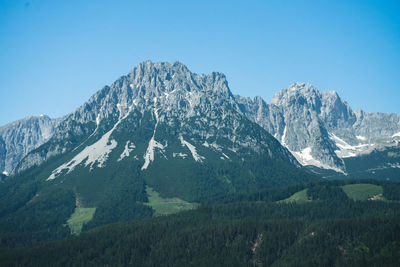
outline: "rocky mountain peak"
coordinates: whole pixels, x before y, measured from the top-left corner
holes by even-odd
[[[217,72],[212,72],[207,75],[200,75],[190,72],[186,66],[179,62],[171,63],[146,61],[141,63],[125,76],[122,76],[111,85],[105,87],[90,98],[90,100],[70,115],[76,120],[83,123],[94,121],[98,122],[114,113],[126,114],[133,106],[142,110],[148,109],[149,106],[154,106],[156,100],[160,107],[170,110],[173,109],[178,109],[187,114],[193,114],[193,107],[203,101],[205,94],[211,94],[218,95],[217,100],[222,98],[230,100],[234,98],[229,88],[228,83],[224,74]]]
[[[302,82],[298,82],[293,84],[287,88],[283,89],[274,95],[273,99],[272,99],[271,103],[280,106],[286,106],[296,104],[294,105],[313,107],[319,107],[321,103],[321,95],[319,91],[315,87],[310,84]]]
[[[265,129],[294,154],[299,161],[304,164],[343,169],[343,163],[340,158],[347,154],[337,153],[338,150],[352,149],[362,143],[379,141],[383,136],[392,137],[400,132],[400,116],[393,114],[365,113],[361,110],[353,112],[349,105],[334,91],[320,91],[309,83],[297,82],[276,93],[269,105],[258,95],[252,99],[232,95],[225,75],[218,72],[200,75],[193,73],[183,64],[179,62],[174,63],[145,61],[137,65],[133,70],[97,92],[83,105],[65,117],[54,134],[55,140],[63,140],[65,132],[78,136],[97,130],[105,119],[112,118],[102,129],[102,133],[109,130],[112,125],[133,111],[150,114],[157,121],[170,123],[172,118],[183,121],[196,117],[205,120],[207,116],[213,120],[220,117],[224,120],[229,112],[238,111],[235,116],[245,116]],[[24,169],[37,164],[50,156],[59,154],[70,149],[60,146],[45,155],[30,155],[30,159],[25,160]],[[5,150],[4,141],[0,139],[0,156]],[[201,136],[209,134],[204,132]]]
[[[322,103],[321,116],[325,122],[327,127],[330,128],[335,127],[339,127],[343,128],[345,127],[349,127],[354,124],[356,120],[356,116],[347,102],[343,101],[337,93],[336,91],[327,91],[322,93]]]

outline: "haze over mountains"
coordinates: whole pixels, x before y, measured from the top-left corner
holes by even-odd
[[[400,137],[400,118],[399,114],[366,113],[361,110],[355,111],[333,91],[320,92],[310,84],[296,83],[276,93],[271,102],[267,103],[259,97],[252,99],[232,94],[229,89],[227,80],[223,74],[214,72],[206,76],[192,73],[182,63],[155,63],[147,61],[138,65],[132,72],[120,78],[110,86],[105,87],[94,95],[78,109],[61,119],[51,119],[46,116],[28,118],[0,127],[0,170],[7,173],[18,172],[37,165],[54,156],[66,153],[76,148],[76,144],[67,138],[77,136],[109,134],[86,150],[74,160],[74,166],[84,162],[87,166],[104,165],[110,152],[123,144],[108,139],[120,123],[132,113],[139,112],[144,115],[147,111],[156,124],[147,147],[141,154],[133,154],[139,161],[143,160],[142,169],[146,169],[152,162],[157,153],[164,153],[169,144],[156,139],[158,122],[165,123],[172,128],[181,127],[180,131],[174,132],[178,137],[177,143],[187,147],[191,151],[181,152],[172,152],[175,157],[192,157],[199,163],[205,157],[198,154],[199,144],[202,149],[209,148],[219,153],[217,159],[230,160],[229,153],[235,155],[238,146],[245,146],[255,151],[260,150],[258,137],[248,137],[245,142],[240,140],[236,123],[243,116],[260,125],[279,141],[284,147],[288,148],[299,162],[304,165],[312,165],[326,169],[331,169],[346,174],[346,167],[343,159],[371,152],[376,148],[396,146]],[[138,146],[127,139],[124,145],[124,155],[128,156]],[[230,142],[230,147],[223,147],[215,141],[218,134]],[[198,118],[195,124],[198,129],[180,123],[191,118]],[[189,133],[193,136],[192,142],[197,142],[197,147],[181,137]],[[118,123],[115,129],[102,125],[106,121]],[[52,179],[62,171],[61,167],[51,175]],[[291,155],[282,150],[291,162],[295,162]],[[48,142],[43,148],[29,153],[29,152]],[[226,132],[220,132],[225,126]]]

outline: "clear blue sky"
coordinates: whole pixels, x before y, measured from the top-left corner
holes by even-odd
[[[52,117],[62,116],[72,111],[83,103],[95,92],[128,72],[139,63],[145,60],[173,62],[179,60],[196,73],[222,72],[226,74],[232,93],[253,97],[260,94],[268,103],[275,92],[297,81],[309,82],[323,90],[336,90],[354,109],[361,108],[367,111],[400,112],[400,1],[326,1],[322,0],[314,1],[164,1],[90,1],[0,0],[0,125],[31,115],[47,114]]]

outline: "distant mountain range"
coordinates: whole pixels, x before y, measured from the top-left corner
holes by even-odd
[[[178,62],[171,65],[167,63],[154,63],[147,61],[142,63],[127,75],[120,78],[110,86],[107,86],[92,96],[90,100],[75,111],[61,119],[51,119],[46,116],[30,117],[9,124],[0,128],[0,171],[8,174],[17,172],[40,164],[53,156],[63,154],[77,148],[76,144],[68,137],[78,138],[90,134],[98,136],[102,129],[101,123],[108,119],[107,124],[124,120],[129,114],[139,111],[144,115],[147,111],[155,122],[165,122],[172,127],[176,127],[175,120],[180,122],[193,118],[200,118],[196,125],[202,128],[194,132],[181,125],[183,131],[175,134],[181,135],[197,133],[193,140],[204,148],[220,152],[220,158],[229,159],[228,153],[235,153],[236,147],[222,149],[220,144],[208,140],[208,136],[212,136],[219,132],[219,127],[228,127],[223,136],[234,144],[248,146],[254,151],[260,150],[258,138],[237,144],[236,127],[226,120],[227,116],[244,116],[261,126],[291,152],[301,165],[310,165],[325,169],[331,169],[340,173],[347,174],[345,159],[367,154],[377,149],[381,150],[387,147],[396,147],[400,138],[400,115],[355,111],[334,91],[320,92],[310,84],[296,83],[278,92],[268,105],[260,96],[253,99],[232,95],[224,74],[214,72],[209,75],[199,75],[192,73],[182,64]],[[165,151],[166,145],[152,138],[144,156],[135,154],[140,161],[144,157],[143,169],[147,168],[154,159],[154,151]],[[104,163],[110,151],[114,149],[114,145],[97,144],[108,148],[95,157],[90,157],[86,164],[92,159],[91,168],[95,162]],[[191,149],[190,153],[176,152],[175,157],[187,157],[191,155],[198,162],[202,160],[201,154],[196,154],[189,141],[182,138],[181,144]],[[127,139],[126,151],[131,151],[137,146]],[[93,146],[91,151],[86,151],[81,157],[98,152]],[[82,163],[86,158],[81,158],[76,164]],[[212,124],[216,119],[222,119],[219,123]],[[42,149],[34,150],[45,143]],[[289,155],[289,161],[294,162],[293,158]],[[69,140],[61,144],[62,140]],[[153,129],[156,136],[157,131]]]

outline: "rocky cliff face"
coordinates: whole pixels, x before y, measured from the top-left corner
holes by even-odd
[[[148,61],[140,64],[131,72],[96,93],[84,104],[66,117],[56,128],[50,140],[24,157],[16,169],[16,174],[33,166],[39,166],[21,175],[33,175],[47,187],[61,184],[95,206],[108,204],[103,194],[117,195],[122,194],[135,195],[126,189],[130,187],[137,197],[142,196],[147,185],[166,197],[178,197],[187,201],[196,202],[221,194],[251,190],[313,180],[317,178],[303,169],[294,156],[263,128],[246,117],[235,97],[231,94],[225,76],[220,73],[213,72],[207,75],[199,75],[192,73],[181,63],[153,63]]]
[[[133,71],[121,77],[110,86],[105,87],[91,97],[88,101],[75,111],[67,116],[65,120],[60,123],[45,150],[34,151],[24,158],[16,170],[20,171],[39,164],[53,156],[65,153],[74,149],[82,142],[81,138],[105,133],[118,124],[133,112],[139,112],[143,115],[150,114],[156,125],[164,124],[175,129],[176,136],[195,136],[194,141],[198,144],[208,144],[212,138],[214,142],[218,138],[227,140],[232,144],[231,150],[237,150],[239,146],[249,148],[256,152],[263,150],[268,151],[272,156],[272,151],[276,152],[294,164],[298,163],[287,150],[275,145],[275,141],[266,145],[267,136],[262,137],[249,134],[245,136],[239,136],[243,128],[241,121],[245,118],[236,100],[230,91],[224,74],[213,72],[208,75],[199,75],[192,73],[182,64],[177,62],[172,65],[167,63],[153,63],[148,61],[138,65]],[[152,149],[163,146],[160,140],[153,140]],[[215,148],[220,146],[214,143]],[[72,140],[77,140],[75,144]]]
[[[24,156],[50,139],[59,120],[53,120],[47,116],[38,116],[36,117],[28,117],[18,121],[13,122],[4,126],[0,127],[0,171],[2,172],[11,173],[12,171]]]
[[[250,119],[258,123],[273,135],[296,156],[303,165],[314,165],[319,167],[333,169],[344,173],[345,167],[342,158],[354,156],[371,151],[378,146],[394,144],[393,136],[400,132],[400,114],[366,113],[360,110],[353,112],[349,105],[339,97],[336,91],[320,92],[310,84],[296,83],[278,92],[269,104],[265,103],[261,98],[257,97],[253,100],[236,96],[237,101],[241,103],[241,108]]]
[[[260,97],[252,99],[239,96],[233,96],[229,89],[227,80],[223,74],[215,72],[205,75],[198,75],[189,71],[186,66],[178,62],[172,64],[146,61],[140,64],[129,73],[121,77],[110,86],[106,86],[91,97],[89,101],[67,116],[59,123],[54,123],[42,121],[40,130],[31,133],[27,130],[22,131],[25,137],[24,145],[20,146],[19,136],[11,142],[12,131],[8,131],[8,135],[0,135],[0,155],[3,159],[0,164],[4,170],[9,171],[30,151],[47,141],[46,148],[28,154],[17,167],[17,171],[24,170],[32,166],[40,164],[51,157],[65,153],[74,149],[92,134],[99,134],[102,128],[101,123],[107,121],[116,121],[134,110],[142,114],[149,112],[158,121],[167,123],[170,127],[176,127],[175,121],[182,121],[197,117],[201,118],[203,130],[197,133],[201,137],[213,135],[205,130],[206,123],[218,127],[215,122],[219,116],[224,119],[229,115],[244,116],[262,127],[279,141],[284,146],[304,165],[313,165],[338,171],[345,172],[345,167],[342,159],[368,152],[377,146],[393,145],[393,136],[400,132],[400,116],[396,114],[366,113],[360,110],[355,111],[333,91],[320,92],[310,84],[296,83],[278,92],[269,104]],[[226,137],[233,141],[238,139],[235,135],[235,125],[231,125],[232,133],[226,133]],[[257,150],[256,140],[248,140],[247,145]],[[111,130],[107,127],[102,130]]]

